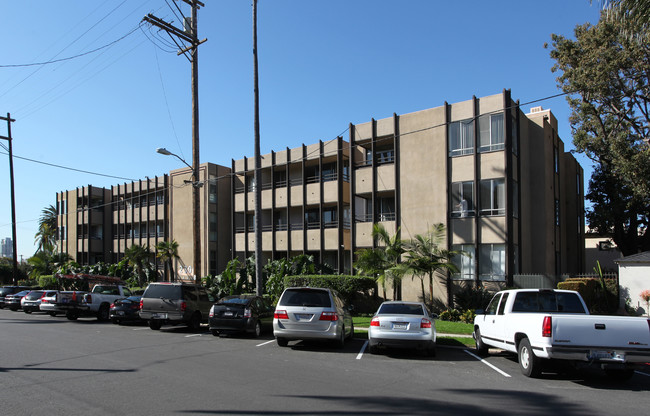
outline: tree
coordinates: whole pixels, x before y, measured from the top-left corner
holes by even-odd
[[[619,22],[627,21],[633,27],[637,30],[625,32],[625,35],[631,38],[635,38],[635,32],[639,30],[646,30],[650,24],[650,0],[600,0],[601,6],[604,11],[604,18],[611,22]]]
[[[42,251],[51,254],[55,249],[56,245],[57,217],[56,209],[52,204],[42,210],[38,225],[38,230],[35,236],[35,241],[37,245],[37,252]]]
[[[556,62],[552,70],[559,73],[557,80],[559,87],[568,95],[567,100],[572,110],[570,121],[573,132],[573,141],[577,152],[583,153],[593,161],[596,167],[590,182],[590,190],[586,197],[593,203],[592,211],[587,214],[590,226],[602,233],[613,233],[613,238],[625,256],[639,251],[650,249],[650,237],[646,232],[650,215],[650,147],[648,143],[650,130],[650,33],[626,19],[619,20],[602,18],[597,25],[578,25],[575,29],[575,41],[553,33],[551,56]],[[637,36],[633,39],[624,34],[631,31]],[[635,242],[628,241],[633,235]]]
[[[440,223],[435,225],[425,234],[419,234],[409,241],[405,242],[406,253],[404,262],[403,271],[412,273],[414,277],[419,277],[421,281],[422,298],[423,302],[426,300],[424,285],[424,277],[428,277],[429,283],[429,298],[433,303],[433,290],[434,276],[436,272],[445,272],[449,271],[453,273],[458,272],[458,268],[451,262],[452,257],[461,253],[445,249],[441,247],[445,236],[445,228],[444,224]]]
[[[132,245],[124,251],[124,256],[128,263],[128,264],[132,266],[137,277],[137,282],[138,286],[143,286],[147,279],[145,270],[151,269],[151,264],[150,260],[153,256],[153,254],[149,248],[138,245]]]
[[[173,265],[173,261],[179,259],[178,249],[179,245],[174,239],[170,241],[162,241],[157,244],[156,247],[157,252],[156,257],[162,261],[166,270],[169,270],[170,276],[170,281],[175,281],[174,270]]]
[[[399,283],[405,269],[399,266],[399,262],[401,257],[404,252],[404,243],[399,237],[399,228],[392,237],[382,224],[374,224],[372,234],[375,242],[381,246],[365,249],[357,252],[357,260],[353,266],[369,276],[375,277],[378,283],[382,287],[383,293],[383,297],[386,298],[386,286],[388,282],[392,281],[393,285],[393,298],[397,300]]]

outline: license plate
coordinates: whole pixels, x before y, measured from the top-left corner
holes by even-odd
[[[152,313],[152,318],[155,319],[167,319],[168,317],[167,313],[154,313],[153,315]]]
[[[590,356],[591,359],[604,359],[613,358],[613,356],[612,352],[606,351],[591,351]]]
[[[393,329],[398,330],[406,330],[408,326],[408,324],[406,323],[394,323],[393,325]]]
[[[231,317],[233,316],[233,312],[229,311],[225,311],[223,315],[227,317]]]
[[[311,319],[313,315],[311,314],[297,314],[295,315],[298,320],[307,320]]]
[[[117,311],[117,315],[120,316],[124,316],[125,314],[125,312],[123,311]]]

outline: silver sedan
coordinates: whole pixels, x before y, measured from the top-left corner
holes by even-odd
[[[369,352],[373,354],[377,352],[379,348],[415,348],[431,356],[435,356],[436,340],[436,335],[434,315],[430,314],[425,305],[420,302],[388,301],[381,304],[371,321],[368,333],[369,347]]]

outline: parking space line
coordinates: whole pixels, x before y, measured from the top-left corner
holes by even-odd
[[[511,376],[498,368],[490,363],[486,361],[482,358],[467,350],[463,350],[465,352],[478,360],[491,368],[505,377],[511,377]]]
[[[357,360],[361,359],[366,348],[368,344],[368,341],[365,341],[360,351],[356,357]]]
[[[151,328],[146,327],[148,328],[134,328],[131,330],[136,331],[147,330]]]
[[[648,377],[650,377],[650,374],[645,373],[640,371],[635,371],[636,374],[642,375]]]
[[[263,343],[256,345],[256,347],[258,347],[266,345],[275,341],[276,340],[269,340],[271,341],[267,341]]]

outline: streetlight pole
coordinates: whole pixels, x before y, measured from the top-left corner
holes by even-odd
[[[11,126],[11,122],[16,121],[10,117],[10,113],[7,113],[7,117],[0,117],[0,120],[4,120],[7,121],[7,125],[8,133],[7,137],[0,136],[0,138],[8,141],[9,166],[10,168],[10,189],[11,199],[12,221],[12,233],[13,265],[13,284],[17,285],[18,278],[17,253],[16,226],[15,203],[14,177],[13,168],[12,143]]]
[[[200,197],[199,188],[203,185],[199,180],[198,171],[198,163],[193,167],[187,163],[184,159],[164,148],[157,148],[156,151],[160,154],[174,156],[192,170],[192,181],[185,181],[185,183],[192,183],[193,200],[192,204],[193,208],[193,271],[195,275],[195,282],[200,283],[201,258],[200,231]]]
[[[255,242],[255,263],[256,285],[256,294],[260,297],[263,293],[263,280],[262,275],[263,271],[262,254],[262,231],[261,198],[261,169],[260,134],[259,109],[259,93],[258,70],[257,37],[257,0],[253,0],[252,9],[253,7],[253,44],[254,66],[254,110],[255,114],[254,127],[255,141],[254,139],[255,165],[254,177],[255,183],[255,201],[254,210]]]

